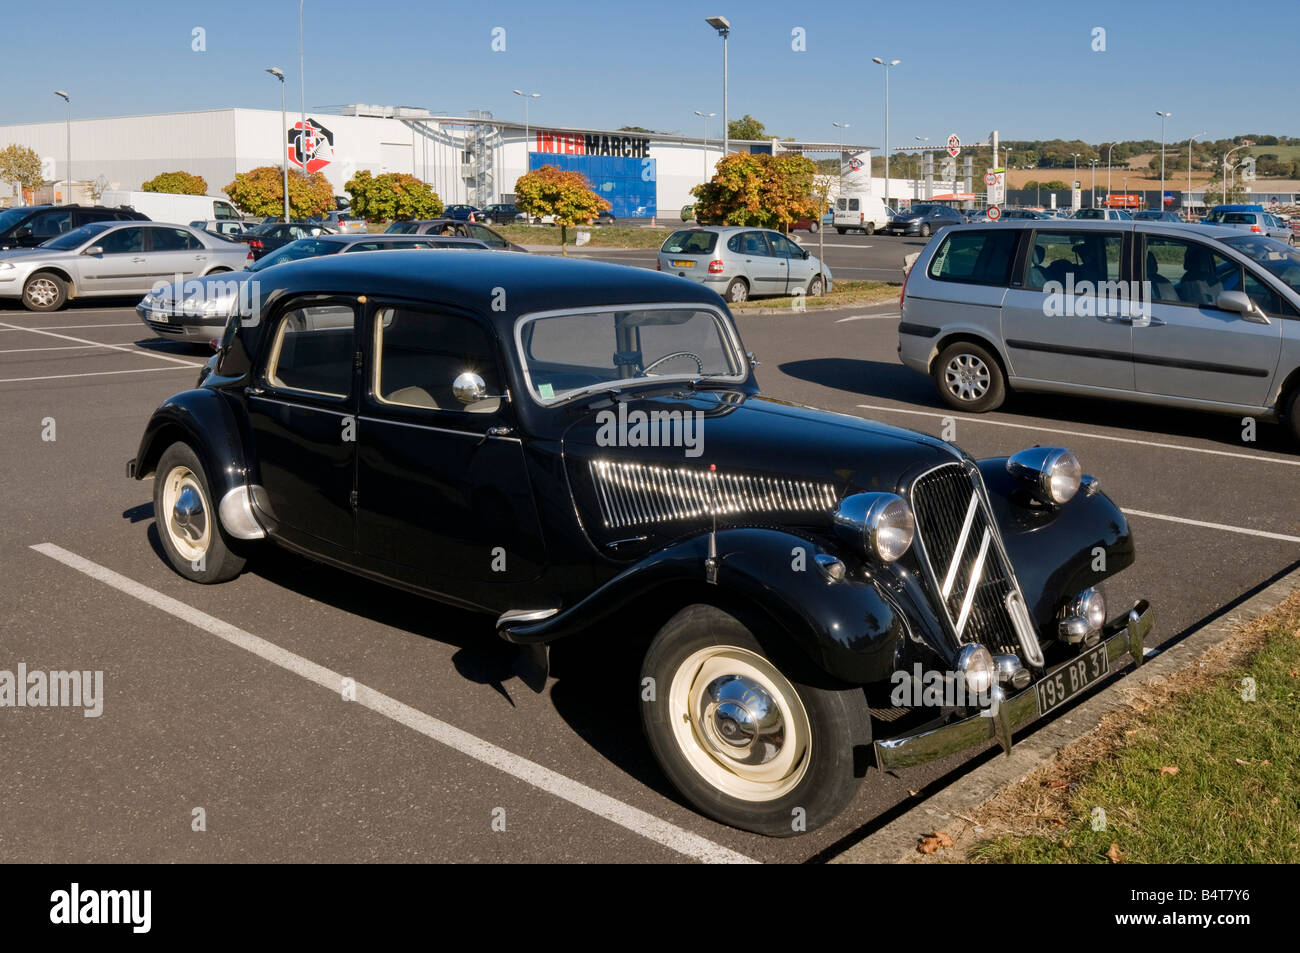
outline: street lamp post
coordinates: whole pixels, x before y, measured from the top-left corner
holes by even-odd
[[[525,103],[525,164],[527,164],[527,158],[529,139],[530,134],[529,129],[529,110],[530,100],[542,97],[540,93],[532,92],[525,92],[519,89],[514,89],[513,92],[517,95],[524,97]]]
[[[729,123],[728,100],[728,61],[727,40],[730,30],[729,21],[724,17],[720,16],[706,17],[706,22],[715,29],[722,39],[723,63],[723,159],[729,153]]]
[[[843,130],[850,127],[850,123],[841,123],[833,120],[832,125],[840,130],[839,135],[840,169],[840,178],[842,183],[843,155]]]
[[[1091,159],[1090,162],[1092,169],[1092,181],[1090,207],[1096,209],[1096,169],[1099,159]]]
[[[1194,140],[1207,133],[1203,132],[1189,138],[1188,147],[1188,162],[1187,179],[1188,185],[1185,204],[1186,208],[1186,217],[1190,222],[1191,214],[1191,194],[1192,148]]]
[[[305,83],[303,41],[303,6],[304,0],[300,0],[299,7],[299,31],[300,89],[300,103],[301,113],[300,118],[299,153],[303,172],[306,173],[307,158],[306,151],[307,137],[305,115]]]
[[[65,170],[66,182],[64,198],[64,205],[71,204],[71,191],[72,187],[71,164],[70,125],[70,97],[66,91],[56,90],[55,95],[64,99],[66,106],[65,134],[66,150],[66,165]]]
[[[705,113],[699,110],[695,110],[694,114],[702,118],[704,125],[704,147],[702,161],[702,168],[704,181],[708,181],[707,166],[708,136],[708,120],[717,116],[716,112]]]
[[[1161,181],[1159,197],[1159,207],[1162,212],[1164,208],[1165,174],[1165,120],[1171,117],[1172,113],[1157,110],[1156,114],[1161,117]]]
[[[285,91],[285,76],[282,70],[277,67],[271,67],[264,70],[279,80],[281,87],[282,135],[287,135]],[[290,221],[289,208],[288,164],[287,148],[282,156],[283,178],[283,219],[286,223]],[[277,141],[277,150],[285,147],[286,141],[282,139]]]
[[[890,68],[898,65],[902,61],[895,59],[887,62],[879,57],[873,57],[873,62],[883,67],[885,71],[885,148],[884,152],[885,190],[884,200],[888,210],[890,201],[889,188],[889,74]]]
[[[1108,201],[1111,193],[1111,163],[1114,145],[1118,142],[1113,141],[1108,144],[1107,173],[1107,180],[1106,189]]]
[[[1222,203],[1228,204],[1228,170],[1232,153],[1242,148],[1249,147],[1252,143],[1248,140],[1244,140],[1241,144],[1229,150],[1225,155],[1223,161],[1223,184]],[[1235,186],[1235,169],[1234,171],[1234,188]]]

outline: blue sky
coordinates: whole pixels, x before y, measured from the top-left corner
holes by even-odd
[[[462,2],[305,0],[306,96],[309,110],[355,102],[412,105],[456,113],[481,107],[502,118],[523,118],[523,102],[510,91],[516,86],[544,94],[530,106],[532,123],[601,128],[632,124],[699,135],[703,127],[693,110],[721,112],[721,43],[703,18],[719,13],[730,18],[730,106],[732,118],[751,112],[779,135],[836,142],[832,120],[851,123],[845,141],[883,145],[883,71],[870,57],[900,58],[890,80],[891,145],[912,144],[914,136],[980,138],[996,127],[1004,138],[1080,138],[1090,142],[1161,135],[1156,109],[1170,111],[1166,134],[1171,142],[1204,132],[1213,138],[1249,132],[1300,135],[1295,49],[1300,20],[1297,0],[1260,0],[1236,6],[1205,0],[1101,0],[1092,4],[1015,0],[1000,2],[739,2]],[[275,64],[287,71],[290,111],[298,106],[297,0],[224,0],[218,3],[177,0],[43,0],[36,16],[3,3],[3,44],[12,67],[24,61],[15,51],[49,51],[6,73],[0,104],[0,124],[63,119],[65,105],[51,93],[57,87],[72,93],[74,118],[241,106],[278,108],[279,90],[263,68]],[[206,52],[192,52],[192,30],[206,30]],[[1093,52],[1093,27],[1105,28],[1106,52]],[[505,28],[505,52],[491,50],[493,28]],[[806,52],[791,49],[795,27],[805,30]]]

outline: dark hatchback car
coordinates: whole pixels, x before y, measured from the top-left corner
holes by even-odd
[[[612,667],[604,690],[612,707],[638,708],[649,745],[669,780],[701,811],[733,826],[781,837],[828,823],[854,796],[865,769],[897,770],[998,740],[1009,751],[1014,731],[1055,710],[1117,668],[1126,653],[1139,663],[1152,618],[1145,601],[1111,616],[1097,586],[1135,560],[1126,517],[1066,450],[1044,447],[981,461],[931,436],[763,397],[729,311],[715,292],[672,276],[606,263],[464,251],[453,269],[427,267],[441,256],[389,251],[300,261],[267,271],[263,307],[232,319],[196,387],[165,400],[148,422],[127,476],[151,478],[159,537],[173,569],[200,584],[231,580],[266,540],[320,561],[487,615],[483,630],[524,648],[529,684],[542,690],[552,641],[584,633],[572,649],[612,656],[632,644],[643,653],[639,673]]]
[[[148,217],[131,209],[73,205],[40,205],[16,207],[0,211],[0,251],[18,248],[35,247],[50,239],[90,223],[106,221],[149,221]]]
[[[482,223],[489,225],[499,223],[509,224],[514,222],[517,216],[521,214],[516,205],[509,203],[494,203],[486,206],[478,218]]]
[[[297,222],[267,222],[234,236],[232,240],[247,243],[254,260],[258,260],[267,254],[301,239],[335,234],[338,230],[327,223],[319,221],[301,221]]]
[[[449,237],[455,236],[473,239],[483,242],[489,249],[527,252],[523,247],[512,242],[485,225],[444,218],[428,220],[394,221],[385,230],[385,234],[438,235]]]
[[[918,204],[896,213],[885,228],[887,234],[927,237],[945,226],[965,223],[966,219],[960,212],[947,206],[931,204]]]

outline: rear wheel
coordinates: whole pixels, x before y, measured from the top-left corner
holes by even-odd
[[[837,227],[836,230],[838,234],[843,235],[846,233],[847,229],[842,227]]]
[[[749,295],[749,286],[745,279],[737,277],[730,282],[726,290],[725,295],[726,300],[732,303],[740,303],[746,301]]]
[[[29,310],[39,312],[50,312],[59,310],[67,301],[67,283],[57,275],[47,272],[39,272],[29,278],[24,286],[22,298],[25,307]]]
[[[874,223],[868,223],[863,230],[866,235],[869,236],[873,235],[875,231],[875,227]]]
[[[1300,444],[1300,384],[1297,384],[1288,397],[1284,405],[1284,415],[1292,439]]]
[[[179,574],[193,581],[208,584],[223,582],[238,576],[247,560],[232,550],[231,544],[222,527],[205,470],[196,453],[188,444],[177,442],[167,448],[160,459],[154,477],[154,510],[160,538],[169,561]]]
[[[1005,379],[998,362],[984,347],[968,341],[958,341],[943,349],[933,366],[933,376],[942,398],[951,408],[978,413],[996,409],[1005,400]]]
[[[816,222],[812,222],[808,229],[810,233],[814,234],[818,232],[820,228],[820,224]]]
[[[860,786],[854,752],[870,745],[870,715],[863,690],[854,686],[821,687],[800,679],[797,666],[777,657],[740,619],[712,605],[692,605],[677,613],[657,634],[643,659],[641,685],[653,688],[642,705],[642,721],[650,746],[669,780],[700,811],[728,825],[770,836],[787,836],[812,830],[832,820],[852,799]]]

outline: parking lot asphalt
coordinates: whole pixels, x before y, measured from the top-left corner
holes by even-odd
[[[798,839],[772,840],[731,830],[698,816],[670,789],[642,742],[634,693],[610,688],[635,675],[635,659],[584,643],[555,649],[556,679],[535,696],[510,672],[514,651],[494,637],[492,622],[272,550],[234,582],[211,588],[188,583],[167,567],[152,525],[151,486],[123,475],[149,414],[165,397],[192,384],[204,355],[149,338],[125,301],[42,314],[0,306],[0,467],[5,531],[0,546],[0,670],[103,670],[105,699],[100,718],[58,708],[0,709],[0,853],[12,861],[528,861],[825,860],[894,816],[985,752],[891,775],[871,771],[852,807],[828,827]],[[897,307],[889,306],[739,317],[741,335],[760,360],[759,381],[770,395],[938,434],[951,416],[957,443],[978,456],[1005,454],[1036,443],[1068,445],[1131,517],[1139,560],[1110,584],[1111,605],[1149,597],[1157,614],[1154,645],[1174,638],[1296,563],[1300,553],[1300,456],[1275,425],[1259,424],[1257,441],[1243,442],[1239,419],[1063,397],[1015,396],[998,412],[977,417],[948,413],[928,380],[896,361]],[[344,677],[356,680],[355,701],[336,687]],[[194,810],[202,808],[207,830],[194,831]]]

